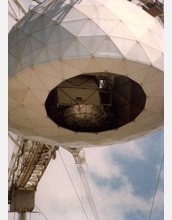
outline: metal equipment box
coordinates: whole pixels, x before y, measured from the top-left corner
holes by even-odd
[[[13,189],[12,192],[11,200],[10,211],[13,212],[29,212],[33,210],[34,209],[35,197],[35,190],[25,190]]]

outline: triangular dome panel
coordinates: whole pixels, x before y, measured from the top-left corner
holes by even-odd
[[[61,80],[60,76],[56,75],[58,76],[51,76],[44,72],[41,72],[37,70],[36,69],[36,73],[39,78],[45,86],[47,89],[48,90],[50,90],[56,86],[61,82]]]
[[[79,59],[65,60],[64,63],[65,63],[70,66],[71,66],[75,69],[79,70],[79,71],[83,72],[83,69],[84,71],[86,67],[89,63],[91,58],[83,58],[85,59],[80,58]]]
[[[83,5],[77,4],[76,6],[75,4],[75,8],[79,11],[86,15],[86,16],[91,17],[102,7],[98,5],[88,5],[86,8],[85,5]]]
[[[129,74],[129,78],[133,79],[135,81],[140,84],[143,84],[144,78],[147,76],[149,69],[146,70],[145,68],[144,70],[142,70]]]
[[[21,81],[24,85],[26,85],[28,88],[31,82],[31,79],[33,70],[29,70],[23,73],[19,74],[16,75],[17,80],[18,78],[20,82]]]
[[[46,117],[47,115],[45,108],[45,106],[41,105],[29,105],[31,106],[27,106],[26,110],[25,108],[26,113],[28,116],[28,118],[35,118]]]
[[[78,37],[78,39],[82,44],[89,52],[93,54],[93,53],[97,51],[98,47],[101,45],[104,40],[105,40],[106,36],[98,36],[94,37],[94,38],[90,36],[91,37]]]
[[[75,39],[69,39],[67,40],[61,41],[54,43],[48,44],[47,48],[48,48],[59,58],[57,59],[61,59],[65,53],[69,48],[74,40]]]
[[[38,49],[43,47],[43,44],[37,40],[32,37],[30,38],[28,38],[27,42],[23,50],[23,53],[21,54],[23,57],[28,55],[32,53],[34,51]]]
[[[114,5],[113,7],[109,6],[110,8],[108,9],[112,10],[113,10],[113,11],[120,19],[126,23],[130,23],[141,26],[141,27],[145,27],[145,28],[147,27],[144,23],[142,19],[141,19],[136,15],[134,11],[128,10],[128,8],[120,7],[122,6],[118,7],[117,7]]]
[[[27,56],[23,56],[22,58],[22,62],[23,62],[29,65],[29,67],[32,67],[35,61],[43,49],[44,48],[40,48],[40,49],[34,51],[28,55]]]
[[[27,86],[21,82],[21,81],[16,78],[18,77],[13,77],[10,81],[9,79],[8,86],[9,91],[16,90],[27,90]]]
[[[40,118],[42,115],[40,115],[40,112],[36,112],[31,109],[30,109],[27,107],[25,111],[26,111],[27,117],[30,119]]]
[[[147,69],[150,67],[145,64],[138,62],[133,62],[126,60],[125,59],[125,64],[127,71],[127,75],[130,75],[131,74],[142,70],[147,71]]]
[[[150,111],[156,112],[159,113],[160,109],[164,108],[163,107],[164,99],[161,97],[148,97],[147,100],[145,108],[149,110]]]
[[[10,53],[8,55],[8,61],[9,59],[8,66],[9,64],[9,69],[15,65],[18,61],[17,57],[16,57]],[[14,70],[13,69],[13,71],[14,71]]]
[[[28,118],[24,108],[23,107],[19,107],[21,108],[18,108],[9,113],[9,118],[12,119],[18,120],[23,119],[27,119]]]
[[[145,125],[150,125],[151,127],[155,124],[153,123],[157,123],[159,119],[159,114],[154,112],[154,115],[147,117],[143,119],[138,120],[138,123]],[[161,119],[160,119],[161,121],[163,120]]]
[[[88,17],[87,19],[80,19],[73,21],[65,22],[61,23],[62,28],[63,27],[71,33],[76,36],[77,36],[77,35],[88,21]]]
[[[161,54],[161,52],[159,50],[155,49],[150,46],[145,45],[144,43],[140,43],[142,47],[146,53],[152,63],[153,64],[156,59],[157,61],[157,59]]]
[[[37,58],[34,60],[34,64],[37,65],[37,64],[41,64],[47,61],[47,60],[52,61],[57,59],[57,55],[47,47],[44,47],[41,51]]]
[[[25,39],[21,41],[13,47],[10,49],[10,54],[14,55],[16,57],[20,58],[22,53],[23,53],[23,51],[27,43],[28,39],[26,37]]]
[[[126,39],[136,40],[136,39],[132,33],[129,29],[124,22],[120,22],[114,29],[110,34],[110,35],[115,37],[124,38],[125,35]]]
[[[124,65],[124,62],[123,64],[122,59],[107,58],[100,58],[96,59],[99,64],[100,65],[101,65],[105,72],[111,72],[116,73],[113,71],[113,67],[118,65],[120,62],[120,65]]]
[[[163,85],[159,85],[159,87],[158,85],[154,91],[150,93],[150,96],[154,97],[158,96],[156,97],[160,97],[163,98],[164,96],[164,85],[162,86]],[[162,82],[163,82],[163,81],[162,80]]]
[[[49,27],[45,28],[47,29],[42,29],[36,32],[32,33],[32,36],[40,42],[44,44],[46,44],[48,41],[55,28],[55,26],[51,26]]]
[[[60,79],[62,79],[61,74],[62,74],[62,70],[61,63],[60,61],[56,61],[54,62],[53,62],[46,64],[35,67],[35,70],[48,75],[51,77],[52,75],[52,77],[56,77]]]
[[[28,34],[24,33],[22,30],[18,29],[16,31],[9,36],[8,40],[9,44],[8,45],[9,49],[13,47],[21,41],[28,37]]]
[[[30,21],[26,24],[25,23],[22,27],[21,25],[21,30],[26,33],[30,34],[35,27],[38,23],[41,18],[39,14],[36,15],[32,17],[34,18],[31,17]]]
[[[21,107],[21,105],[19,104],[14,100],[10,97],[8,97],[8,103],[9,113],[14,110]]]
[[[22,71],[23,69],[27,69],[30,68],[30,65],[22,60],[18,60],[20,61],[18,62],[15,69],[15,73],[23,72]]]
[[[161,85],[162,87],[162,80],[159,80],[150,82],[146,83],[142,83],[144,84],[142,86],[147,95],[148,96],[155,92]]]
[[[26,128],[32,128],[31,123],[30,125],[30,120],[28,119],[16,119],[12,118],[11,121],[15,123],[15,127],[16,129],[18,124],[20,129],[22,128],[23,131],[23,127]]]
[[[94,19],[92,20],[97,19],[103,19],[107,20],[108,19],[113,20],[120,21],[120,18],[114,13],[106,7],[100,7],[91,17]],[[107,0],[106,1],[106,2],[103,3],[106,4]]]
[[[144,27],[138,26],[140,25],[134,25],[136,24],[125,22],[127,23],[125,23],[128,28],[129,28],[132,33],[136,38],[138,41],[148,30],[148,29]]]
[[[143,81],[145,83],[154,82],[152,81],[160,80],[164,80],[164,73],[158,69],[153,67],[152,65],[148,70],[147,74]]]
[[[87,57],[91,55],[91,53],[87,48],[83,46],[81,42],[77,39],[75,39],[71,44],[68,49],[63,55],[64,58],[70,58],[83,57],[87,56]]]
[[[96,18],[94,19],[93,17],[93,20],[105,33],[110,34],[114,29],[120,22],[119,20],[106,19],[100,18]]]
[[[123,56],[127,56],[126,55],[136,43],[136,42],[135,40],[131,40],[115,37],[110,37],[116,46],[120,51],[123,55]]]
[[[164,69],[164,54],[160,54],[160,55],[153,63],[154,66],[163,71]]]
[[[115,61],[113,67],[112,66],[109,70],[109,72],[117,73],[115,74],[125,75],[126,76],[127,75],[127,71],[125,65],[125,61],[122,59],[118,59],[120,60]]]
[[[92,57],[90,60],[90,61],[87,67],[83,70],[84,72],[85,73],[101,72],[105,70],[103,68],[100,64],[99,59]]]
[[[78,10],[74,8],[72,8],[68,14],[67,14],[63,20],[63,22],[71,21],[83,19],[88,19],[88,16],[87,16]]]
[[[164,52],[164,42],[162,38],[160,37],[158,37],[160,36],[152,32],[153,36],[157,43],[161,51]]]
[[[34,89],[41,90],[47,90],[47,89],[38,76],[37,77],[36,71],[33,71],[32,75],[31,76],[30,86],[29,86],[32,90],[33,92]]]
[[[78,36],[78,37],[82,36],[86,37],[84,36],[102,36],[107,34],[96,24],[91,20],[89,20],[79,33]]]
[[[59,42],[71,39],[75,39],[75,36],[64,28],[64,27],[58,25],[58,26],[55,27],[54,31],[48,41],[48,43],[52,44],[51,43]]]
[[[33,23],[31,22],[35,20],[36,21],[38,17],[40,20],[40,14],[35,11],[35,13],[33,15],[32,13],[28,20],[30,24],[31,23]]]
[[[96,50],[95,55],[98,56],[106,57],[110,56],[108,57],[122,58],[123,56],[123,55],[120,50],[116,47],[115,43],[111,42],[113,41],[108,37],[106,37],[104,41],[101,43],[100,47]]]
[[[63,74],[62,72],[63,76],[63,80],[65,80],[69,78],[71,78],[77,75],[80,75],[81,74],[81,70],[80,72],[79,70],[74,68],[66,63],[62,61],[61,63],[62,67]]]
[[[38,98],[36,97],[32,90],[27,90],[27,92],[23,101],[22,104],[27,105],[42,104],[42,101]]]
[[[14,100],[19,104],[23,104],[28,91],[28,89],[20,89],[22,90],[9,91],[8,94],[9,92],[9,97],[10,97]]]
[[[37,23],[34,22],[35,25],[31,31],[32,34],[36,32],[38,32],[44,29],[46,30],[48,28],[57,24],[45,15],[44,16],[40,16],[40,18],[37,22]]]
[[[44,90],[32,89],[33,94],[41,101],[44,106],[44,104],[47,98],[48,94],[48,90]]]
[[[126,55],[126,57],[134,61],[137,61],[145,63],[150,64],[150,60],[145,52],[139,43],[135,43],[134,45],[129,51]]]
[[[140,42],[145,44],[149,46],[151,45],[151,47],[157,50],[160,50],[160,48],[155,39],[151,31],[149,31],[145,33],[139,40]]]
[[[159,23],[155,23],[151,28],[151,30],[154,34],[160,38],[161,38],[161,39],[163,43],[164,33],[164,32],[162,28],[161,28]]]

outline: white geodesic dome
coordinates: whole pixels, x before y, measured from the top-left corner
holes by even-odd
[[[164,76],[163,69],[163,27],[153,18],[136,5],[125,0],[48,0],[43,3],[32,10],[15,25],[9,34],[9,130],[23,137],[51,144],[62,145],[73,147],[83,146],[81,147],[107,145],[124,142],[141,137],[163,127],[163,80]],[[131,79],[142,87],[146,95],[145,109],[132,121],[116,129],[96,133],[88,132],[76,132],[62,127],[53,122],[47,115],[45,107],[45,102],[50,91],[62,82],[76,76],[99,72],[117,74]]]

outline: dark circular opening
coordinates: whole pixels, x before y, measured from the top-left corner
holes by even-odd
[[[52,90],[50,92],[46,100],[45,105],[48,117],[54,121],[58,125],[71,130],[78,132],[98,132],[105,131],[118,128],[132,121],[141,113],[145,106],[146,96],[142,88],[139,84],[127,77],[116,74],[108,73],[90,73],[85,75],[81,75],[74,77],[62,82]]]

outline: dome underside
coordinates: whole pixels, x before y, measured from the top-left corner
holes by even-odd
[[[46,143],[73,146],[95,146],[113,144],[128,141],[145,135],[163,127],[163,29],[158,22],[135,5],[124,0],[115,0],[111,1],[99,0],[94,1],[88,0],[82,1],[47,1],[31,10],[28,14],[15,25],[9,34],[9,130],[21,136]],[[88,75],[88,73],[99,73],[109,73],[126,77],[132,80],[141,86],[144,91],[146,97],[146,101],[142,112],[136,117],[125,125],[109,131],[103,131],[96,134],[92,133],[79,132],[75,132],[57,125],[47,115],[45,107],[45,102],[50,91],[66,80],[81,75]],[[89,112],[91,107],[84,110]]]

